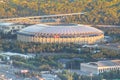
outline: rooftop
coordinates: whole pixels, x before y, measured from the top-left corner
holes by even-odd
[[[9,26],[15,24],[13,23],[12,23],[0,22],[0,26]]]
[[[111,66],[120,66],[120,60],[108,60],[104,61],[93,62],[87,63],[90,65],[98,66],[98,67]]]
[[[64,59],[59,59],[58,62],[62,63],[66,63],[72,61],[83,61],[85,59],[78,58],[66,59],[62,58]]]

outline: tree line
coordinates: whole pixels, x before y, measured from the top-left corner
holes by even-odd
[[[52,14],[59,14],[81,12],[87,12],[83,15],[82,15],[67,17],[65,18],[67,22],[81,23],[84,24],[120,24],[120,0],[5,0],[5,2],[0,2],[0,10],[1,10],[0,14],[0,18],[15,17],[34,16],[39,15]],[[39,13],[40,11],[40,14]]]

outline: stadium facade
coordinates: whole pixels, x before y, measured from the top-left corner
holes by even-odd
[[[84,25],[76,24],[64,24],[52,25],[36,24],[38,25],[33,25],[25,28],[21,30],[17,33],[17,38],[19,41],[28,42],[46,43],[73,43],[88,44],[92,44],[102,41],[104,37],[104,32],[103,32],[100,30],[93,27],[88,26]]]

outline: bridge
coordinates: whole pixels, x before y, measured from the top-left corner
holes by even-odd
[[[48,20],[52,19],[56,21],[56,22],[60,22],[59,21],[67,16],[71,16],[82,15],[86,13],[84,12],[80,13],[76,13],[64,14],[62,14],[50,15],[36,16],[24,17],[12,18],[0,19],[0,22],[9,22],[23,24],[39,24],[42,22],[39,20]]]

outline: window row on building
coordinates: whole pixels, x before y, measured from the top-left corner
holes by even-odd
[[[70,38],[60,38],[56,37],[52,38],[45,38],[32,36],[19,35],[18,33],[17,38],[19,41],[29,42],[33,42],[46,43],[77,43],[86,44],[84,43],[89,44],[91,44],[102,41],[102,39],[105,37],[103,35],[94,37],[86,37],[82,38],[84,37]]]

